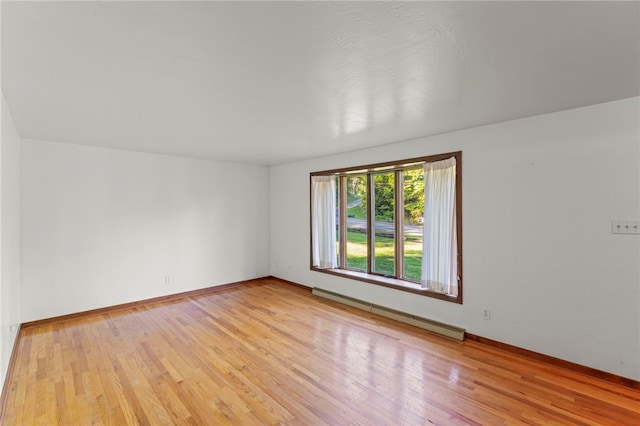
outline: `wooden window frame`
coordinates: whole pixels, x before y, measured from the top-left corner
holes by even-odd
[[[394,184],[395,188],[395,277],[388,277],[370,272],[373,251],[371,231],[372,225],[371,203],[367,202],[367,247],[368,251],[367,262],[367,272],[351,270],[346,268],[346,225],[347,221],[346,194],[346,179],[339,179],[338,184],[340,197],[338,217],[339,229],[339,267],[331,269],[321,269],[313,266],[310,246],[310,270],[356,280],[455,303],[462,304],[463,287],[462,210],[462,151],[456,151],[447,153],[352,167],[319,171],[310,173],[309,190],[311,194],[311,176],[343,176],[363,174],[367,176],[367,191],[373,191],[370,182],[373,174],[377,172],[394,170],[395,174]],[[401,171],[414,169],[417,164],[441,161],[455,156],[456,162],[456,224],[458,256],[458,296],[453,296],[421,288],[420,284],[413,281],[396,277],[402,276],[403,267],[404,249],[403,238],[397,238],[403,234],[404,208],[402,175]],[[311,219],[311,198],[309,209]],[[368,192],[368,200],[372,199]]]

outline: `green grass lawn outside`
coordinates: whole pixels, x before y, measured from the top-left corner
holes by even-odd
[[[347,267],[352,269],[367,270],[367,251],[366,242],[367,238],[366,234],[353,232],[347,232]],[[404,250],[404,277],[413,280],[419,281],[421,277],[422,241],[410,240],[412,241],[405,241]],[[394,275],[395,262],[394,259],[394,241],[392,238],[380,237],[376,237],[376,272],[385,275]]]
[[[348,217],[352,217],[358,219],[366,219],[366,206],[362,203],[358,205],[347,209],[347,215]]]
[[[347,209],[347,216],[358,219],[367,219],[366,207],[363,203],[356,206]],[[405,217],[405,224],[419,225],[418,221],[414,218]]]

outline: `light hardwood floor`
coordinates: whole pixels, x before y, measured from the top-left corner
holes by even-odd
[[[150,424],[246,425],[263,424],[338,425],[490,425],[515,424],[564,425],[640,425],[640,391],[507,353],[475,342],[462,343],[312,296],[307,290],[275,280],[267,279],[237,287],[175,301],[156,303],[21,330],[12,382],[8,385],[7,404],[2,423],[8,425],[97,425]]]

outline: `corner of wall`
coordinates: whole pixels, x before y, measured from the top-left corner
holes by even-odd
[[[5,99],[2,92],[0,151],[0,384],[4,383],[10,359],[18,333],[20,318],[20,195],[20,148],[21,140]]]

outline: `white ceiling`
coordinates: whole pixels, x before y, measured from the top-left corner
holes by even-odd
[[[258,164],[275,164],[330,154],[640,95],[640,2],[126,2],[2,2],[2,90],[21,137]]]

